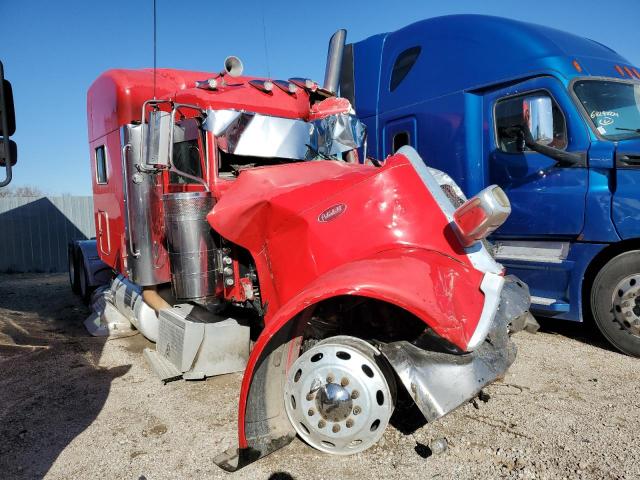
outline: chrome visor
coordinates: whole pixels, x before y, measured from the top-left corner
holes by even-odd
[[[333,115],[309,122],[301,120],[270,116],[255,113],[230,110],[207,110],[207,115],[203,125],[204,130],[210,131],[217,137],[219,147],[227,153],[246,156],[287,158],[294,159],[314,159],[318,154],[335,156],[359,147],[364,143],[365,126],[355,117],[346,113]]]

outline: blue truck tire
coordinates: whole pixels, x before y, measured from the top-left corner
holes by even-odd
[[[591,308],[596,326],[607,340],[617,349],[628,355],[640,357],[640,250],[633,250],[618,255],[605,264],[595,277],[591,291]]]

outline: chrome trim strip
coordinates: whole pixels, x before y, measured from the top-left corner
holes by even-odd
[[[468,343],[467,348],[468,351],[473,351],[483,343],[487,336],[493,324],[494,319],[499,306],[502,291],[505,281],[503,276],[491,273],[486,273],[480,286],[481,291],[485,294],[485,299],[483,309],[475,331]]]
[[[561,263],[567,258],[569,252],[570,246],[569,242],[530,241],[500,240],[494,242],[494,254],[496,259],[503,260],[516,260],[545,263],[552,263],[556,264]]]

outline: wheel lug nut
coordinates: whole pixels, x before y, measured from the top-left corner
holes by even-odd
[[[629,302],[624,302],[623,305],[623,307],[629,307]]]
[[[631,312],[627,312],[626,311],[625,316],[630,317],[632,315]]]
[[[353,390],[351,394],[351,398],[353,399],[357,399],[359,396],[359,392],[357,390]]]
[[[313,400],[314,396],[315,395],[311,392],[307,394],[306,399],[309,401]]]
[[[313,416],[315,413],[316,412],[312,409],[309,409],[308,412],[308,416]]]
[[[349,428],[353,427],[354,423],[355,422],[351,419],[348,419],[346,422],[346,427]]]
[[[324,420],[320,420],[318,423],[318,428],[324,428],[326,426],[326,422]]]
[[[353,409],[353,414],[356,415],[360,414],[361,412],[361,408],[359,406],[355,406]]]
[[[349,384],[349,379],[345,377],[344,376],[341,380],[341,386],[345,387],[346,386]]]
[[[326,382],[329,383],[333,383],[334,381],[334,376],[331,374],[329,374],[326,378]]]
[[[333,433],[338,433],[340,430],[340,425],[338,424],[334,424],[332,428]]]

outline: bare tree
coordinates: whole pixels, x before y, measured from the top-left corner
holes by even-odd
[[[26,186],[12,187],[0,189],[0,198],[15,197],[39,197],[44,196],[44,192],[39,188],[34,186],[30,186]]]

